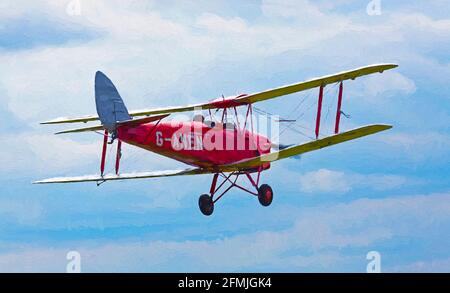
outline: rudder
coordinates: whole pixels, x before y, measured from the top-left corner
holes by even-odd
[[[116,88],[112,82],[105,74],[97,70],[95,78],[95,96],[97,112],[99,116],[101,122],[105,129],[112,133],[116,130],[117,121],[118,122],[124,121],[132,119],[119,93]]]

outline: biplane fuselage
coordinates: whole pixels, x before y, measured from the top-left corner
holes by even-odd
[[[193,166],[205,168],[213,168],[216,166],[230,164],[270,153],[271,147],[271,142],[267,137],[233,125],[220,123],[208,124],[197,121],[189,121],[185,122],[158,122],[143,124],[136,127],[122,126],[118,128],[117,134],[117,138],[122,141],[129,144],[179,161]],[[268,169],[271,163],[266,163],[263,169]]]

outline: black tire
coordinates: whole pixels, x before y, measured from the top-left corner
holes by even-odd
[[[266,207],[270,206],[273,200],[273,192],[272,188],[268,185],[266,184],[262,184],[258,189],[258,199],[261,205]]]
[[[201,195],[199,199],[199,206],[200,210],[205,216],[209,216],[213,214],[214,208],[214,203],[210,195],[204,194],[205,195]]]

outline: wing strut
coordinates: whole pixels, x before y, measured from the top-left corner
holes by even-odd
[[[116,161],[115,170],[116,175],[120,174],[119,173],[120,164],[120,160],[122,156],[122,142],[119,138],[118,140],[117,151],[116,157]]]
[[[103,177],[105,169],[106,156],[108,141],[108,130],[105,129],[103,145],[101,161],[101,167],[100,165],[101,172],[101,176]]]
[[[101,173],[101,177],[105,176],[104,175],[106,162],[107,151],[108,141],[108,130],[105,130],[103,144],[102,152],[100,169]],[[120,162],[122,155],[122,142],[119,138],[117,141],[117,149],[115,167],[115,174],[118,175],[119,173],[120,166]]]
[[[317,114],[316,121],[316,126],[315,130],[316,138],[317,140],[319,136],[320,127],[321,113],[322,109],[323,93],[324,89],[324,85],[321,85],[320,88],[318,102]]]
[[[341,114],[341,110],[343,94],[343,82],[341,82],[339,88],[338,102],[336,116],[335,133],[336,134],[340,133],[339,132],[340,120]]]

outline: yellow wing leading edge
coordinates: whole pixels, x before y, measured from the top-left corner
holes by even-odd
[[[384,71],[396,68],[399,65],[393,64],[377,64],[368,66],[327,76],[315,78],[302,82],[296,84],[288,85],[273,89],[258,93],[256,93],[237,99],[243,103],[252,103],[259,102],[294,93],[307,90],[314,88],[347,80],[354,80],[359,77],[369,75],[376,73],[383,73]]]

